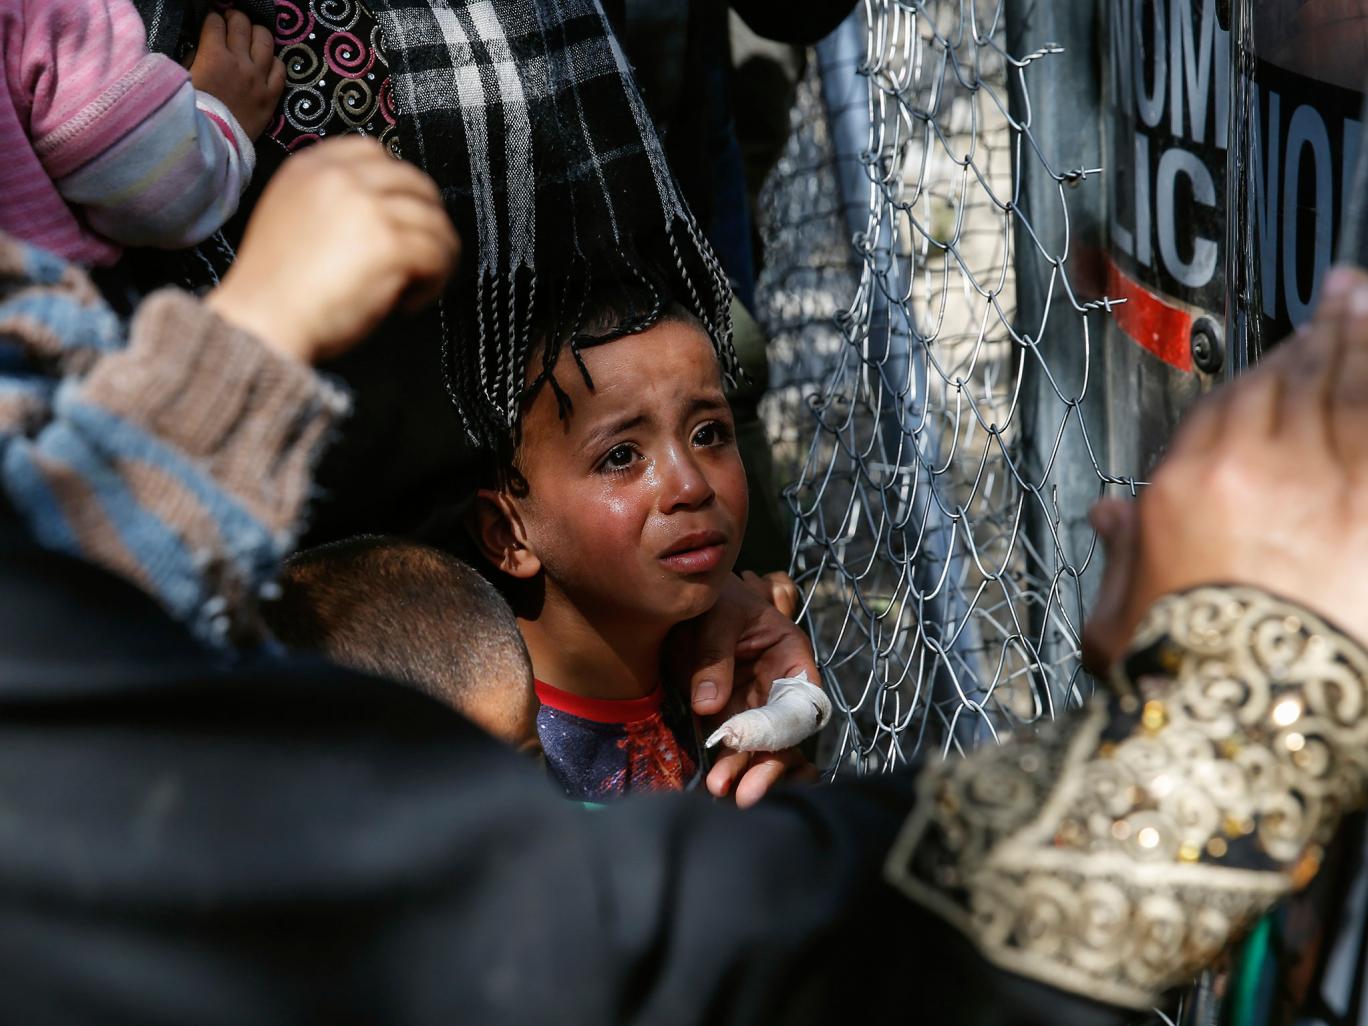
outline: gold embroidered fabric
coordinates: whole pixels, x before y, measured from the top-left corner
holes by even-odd
[[[1150,610],[1115,681],[1117,694],[1096,702],[1074,719],[923,773],[918,803],[886,863],[891,882],[967,934],[990,961],[1010,971],[1112,1004],[1148,1009],[1164,990],[1190,981],[1197,971],[1285,894],[1310,879],[1343,814],[1362,803],[1368,781],[1368,652],[1305,609],[1246,587],[1205,587],[1163,599]]]

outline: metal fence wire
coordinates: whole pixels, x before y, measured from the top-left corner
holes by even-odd
[[[1033,135],[1032,87],[1062,49],[1042,44],[1029,53],[1009,54],[1005,2],[867,0],[863,9],[820,46],[799,86],[789,145],[760,197],[766,261],[757,292],[758,317],[770,336],[771,388],[763,409],[793,522],[792,573],[805,598],[804,618],[838,711],[819,748],[819,762],[832,773],[879,771],[909,761],[920,749],[963,750],[1079,704],[1092,686],[1080,667],[1080,623],[1099,569],[1101,551],[1086,524],[1086,507],[1107,490],[1134,491],[1133,478],[1106,470],[1105,420],[1096,358],[1109,301],[1082,299],[1070,276],[1070,207],[1098,185],[1099,170],[1052,151]]]

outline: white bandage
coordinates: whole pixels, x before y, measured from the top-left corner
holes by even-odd
[[[735,751],[755,752],[774,752],[792,747],[818,731],[829,721],[832,711],[830,699],[820,687],[810,682],[804,670],[797,676],[776,679],[772,685],[767,702],[764,706],[736,714],[710,735],[706,742],[708,749],[722,743]]]

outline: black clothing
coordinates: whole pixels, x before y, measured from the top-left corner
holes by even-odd
[[[589,813],[554,796],[538,772],[450,711],[403,687],[301,661],[217,666],[144,596],[98,570],[25,546],[7,526],[0,537],[0,1020],[31,1026],[61,1023],[431,1023],[436,1024],[795,1023],[823,1021],[957,1023],[1112,1023],[1120,1014],[987,968],[960,936],[883,885],[879,866],[911,799],[907,775],[783,794],[744,814],[696,795],[652,797]]]

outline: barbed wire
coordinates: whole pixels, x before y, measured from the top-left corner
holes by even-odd
[[[1107,300],[1084,302],[1067,275],[1071,187],[1101,173],[1097,167],[1054,165],[1032,132],[1030,84],[1060,50],[1048,45],[1016,58],[1006,52],[1003,0],[866,0],[863,29],[849,23],[822,46],[799,87],[788,147],[762,193],[760,215],[767,257],[757,296],[758,317],[770,335],[771,391],[762,407],[793,522],[793,575],[805,597],[804,616],[838,712],[823,738],[818,761],[832,773],[878,771],[908,761],[925,746],[962,750],[1080,703],[1092,687],[1080,667],[1080,630],[1098,566],[1096,539],[1084,525],[1087,506],[1108,489],[1134,492],[1134,480],[1106,469],[1105,426],[1088,422],[1086,396],[1096,377],[1092,313],[1109,309]],[[1057,186],[1058,202],[1024,212],[1023,181],[1027,172]],[[1044,293],[1030,296],[1031,323],[1022,322],[1018,282],[1030,280]]]

